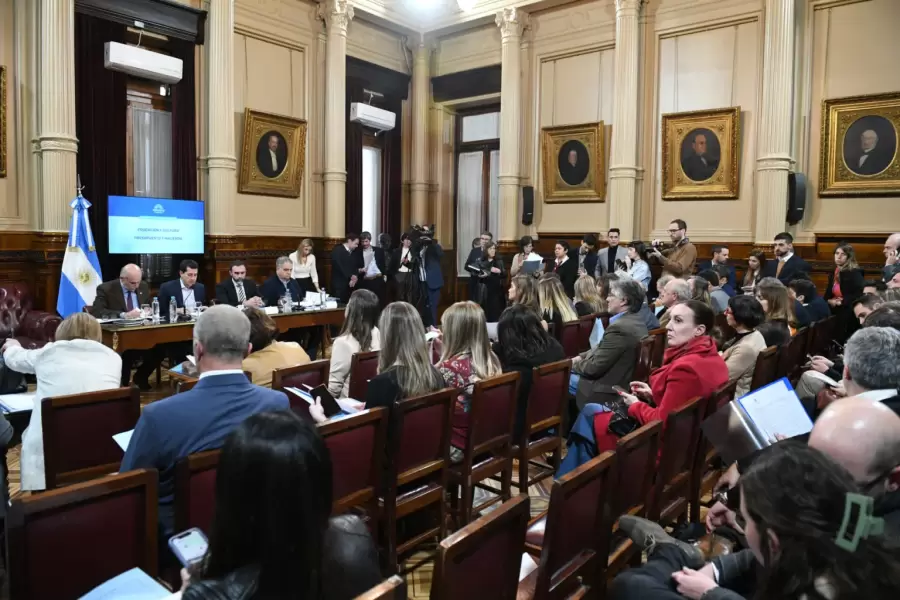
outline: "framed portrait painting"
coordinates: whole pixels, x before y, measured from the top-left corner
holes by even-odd
[[[299,196],[304,172],[307,128],[306,121],[289,117],[258,112],[247,108],[244,114],[245,121],[241,158],[241,169],[239,183],[239,192],[243,193],[295,197]]]
[[[720,109],[666,114],[662,115],[662,198],[666,200],[691,199],[737,199],[739,194],[739,164],[740,106]]]
[[[887,94],[851,97],[823,101],[821,135],[819,196],[832,196],[895,195],[900,194],[900,157],[898,153],[898,139],[900,135],[900,92]]]
[[[606,191],[605,168],[606,162],[603,139],[604,125],[602,121],[597,123],[569,126],[548,127],[542,130],[543,189],[545,202],[603,202]]]

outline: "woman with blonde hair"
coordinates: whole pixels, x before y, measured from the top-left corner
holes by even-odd
[[[578,317],[604,312],[605,304],[597,288],[594,278],[589,275],[583,275],[575,282],[575,309]]]
[[[123,376],[121,356],[103,344],[101,327],[93,316],[83,312],[70,315],[57,328],[54,341],[38,349],[26,350],[14,339],[8,339],[2,347],[3,358],[7,367],[17,372],[36,375],[37,383],[31,420],[22,437],[21,462],[21,489],[34,491],[45,489],[45,477],[42,426],[40,405],[43,398],[119,388]]]
[[[471,301],[457,302],[443,313],[441,321],[443,344],[441,359],[436,366],[446,386],[459,390],[454,409],[451,438],[451,458],[455,463],[461,459],[468,435],[468,414],[475,383],[502,374],[502,369],[499,360],[492,350],[488,336],[485,315],[480,306]]]
[[[554,325],[556,335],[560,332],[563,323],[577,320],[578,316],[571,303],[559,278],[542,278],[539,282],[538,287],[540,306],[542,313],[543,320]]]
[[[691,299],[702,302],[712,308],[712,303],[709,291],[709,281],[703,277],[693,276],[688,279],[691,293]]]
[[[444,383],[440,374],[431,363],[425,337],[425,329],[419,312],[411,305],[405,302],[395,302],[388,305],[383,311],[379,320],[379,328],[382,344],[379,356],[378,373],[369,383],[365,400],[366,408],[381,406],[391,407],[397,401],[430,393],[444,388]]]
[[[302,294],[301,301],[305,296],[306,292],[311,291],[315,292],[319,291],[318,278],[315,255],[313,253],[314,247],[311,239],[307,238],[302,240],[295,251],[288,255],[293,264],[292,278],[296,280],[300,288]]]
[[[531,310],[540,318],[541,312],[538,290],[538,280],[530,275],[519,274],[511,279],[508,294],[508,299],[511,304],[520,304],[525,306]]]

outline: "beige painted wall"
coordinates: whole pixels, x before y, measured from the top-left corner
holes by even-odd
[[[800,168],[809,174],[807,213],[799,232],[801,237],[808,238],[814,233],[844,232],[881,233],[900,230],[900,197],[880,198],[818,198],[818,183],[822,100],[876,93],[900,92],[900,36],[897,29],[900,24],[900,0],[868,0],[862,2],[838,4],[813,3],[803,24],[807,38],[807,67],[810,73],[804,93],[809,102],[799,108],[804,119],[798,121],[801,131]]]

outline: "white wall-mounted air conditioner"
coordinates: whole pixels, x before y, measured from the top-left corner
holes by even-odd
[[[350,116],[350,122],[358,122],[365,126],[381,131],[390,131],[395,127],[396,119],[395,113],[381,109],[365,103],[358,102],[351,103]]]
[[[126,73],[166,84],[174,84],[179,82],[182,78],[183,60],[141,48],[115,42],[106,42],[105,47],[104,66],[109,69]]]

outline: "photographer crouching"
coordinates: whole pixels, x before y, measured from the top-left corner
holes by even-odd
[[[440,262],[444,250],[434,237],[435,225],[424,226],[414,225],[406,234],[411,242],[408,267],[411,275],[406,278],[406,285],[400,291],[400,299],[409,303],[416,307],[426,327],[437,326],[437,313],[440,296],[440,291],[444,284]]]

